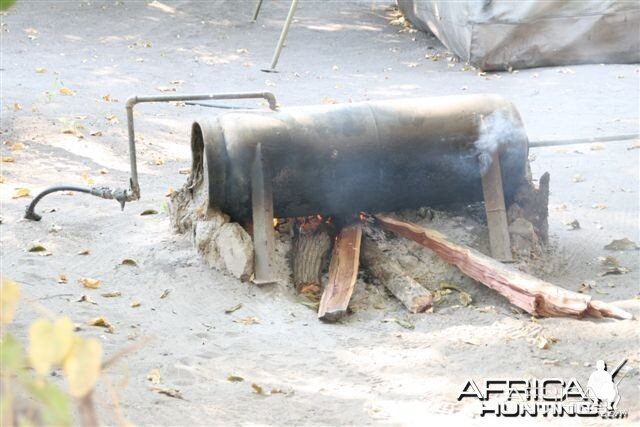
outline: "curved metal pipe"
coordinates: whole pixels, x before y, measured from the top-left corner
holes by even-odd
[[[65,185],[61,186],[56,186],[48,188],[43,191],[36,196],[31,202],[27,208],[24,217],[31,220],[38,221],[43,217],[35,212],[35,208],[37,204],[42,198],[51,193],[61,191],[72,191],[86,193],[91,194],[91,189],[87,187],[70,186]]]

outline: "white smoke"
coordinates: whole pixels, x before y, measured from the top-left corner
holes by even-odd
[[[500,150],[502,146],[506,145],[513,141],[521,140],[523,137],[521,127],[516,125],[518,120],[510,109],[504,109],[493,112],[486,116],[481,117],[478,133],[480,134],[474,145],[478,154],[481,175],[485,174],[491,165],[492,160],[495,153]]]

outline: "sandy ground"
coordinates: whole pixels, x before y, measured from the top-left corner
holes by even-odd
[[[389,3],[302,1],[276,75],[259,72],[268,63],[289,3],[266,1],[258,23],[249,23],[253,1],[178,2],[162,5],[140,1],[20,1],[2,17],[2,154],[15,156],[15,163],[2,163],[2,272],[22,284],[24,301],[11,330],[24,340],[28,323],[40,314],[27,301],[36,301],[56,314],[71,316],[78,324],[101,314],[114,324],[115,334],[84,325],[82,335],[101,337],[107,356],[146,336],[153,340],[106,373],[97,390],[100,419],[106,424],[116,424],[109,389],[116,388],[124,415],[137,425],[414,425],[457,417],[471,424],[492,424],[478,415],[476,402],[455,400],[467,378],[549,376],[587,380],[598,358],[614,364],[627,357],[631,368],[620,385],[621,407],[629,411],[628,424],[640,421],[638,322],[531,318],[513,311],[505,300],[478,285],[466,289],[474,296],[474,307],[443,306],[431,314],[407,316],[397,301],[384,297],[384,308],[361,307],[340,325],[324,325],[285,288],[256,288],[205,268],[186,237],[170,233],[163,194],[185,182],[178,170],[189,165],[188,131],[193,117],[218,114],[221,110],[148,104],[137,108],[136,124],[139,131],[142,199],[120,211],[116,203],[81,195],[52,195],[41,203],[40,210],[51,209],[38,224],[20,219],[29,198],[12,199],[15,187],[29,187],[33,193],[59,183],[125,185],[128,177],[124,100],[130,95],[159,94],[158,87],[175,85],[177,93],[273,90],[283,106],[319,103],[325,97],[341,102],[402,97],[492,92],[509,97],[518,106],[532,140],[628,134],[638,132],[639,78],[638,65],[594,65],[538,69],[482,76],[457,64],[426,59],[424,54],[445,51],[429,34],[401,32],[389,23]],[[628,150],[633,140],[597,147],[586,145],[532,150],[534,174],[552,173],[550,222],[554,251],[565,267],[544,278],[573,290],[586,280],[596,281],[595,297],[616,303],[638,315],[639,252],[608,253],[602,247],[616,237],[640,241],[638,183],[640,150]],[[184,401],[150,392],[146,372],[159,368],[163,386],[181,389]],[[631,273],[601,277],[597,256],[614,255]],[[539,350],[531,340],[542,332],[560,339],[548,350]],[[84,289],[77,281],[82,276],[103,280],[101,290]],[[382,321],[390,317],[407,318],[416,325],[413,331]],[[32,242],[41,242],[51,253],[50,257],[27,252]],[[251,383],[285,392],[264,396],[252,392]],[[577,422],[566,418],[517,420],[565,424]],[[578,218],[582,229],[569,232],[564,224]],[[236,320],[255,315],[261,323],[248,326]],[[9,152],[7,141],[23,143],[24,150]],[[100,292],[121,290],[120,298],[102,298]],[[74,302],[82,294],[88,294],[97,305]],[[135,258],[139,267],[118,265],[123,258]],[[246,379],[238,384],[226,380],[230,373]],[[243,308],[229,315],[223,310],[240,303]],[[65,97],[58,92],[63,85],[76,93]],[[159,215],[139,216],[144,209],[157,209]],[[68,284],[56,283],[59,272],[68,276]],[[578,423],[605,424],[602,420],[581,419]],[[232,103],[257,107],[258,101]],[[62,132],[71,128],[85,137]],[[119,102],[104,101],[105,94]],[[578,173],[585,181],[573,182]]]

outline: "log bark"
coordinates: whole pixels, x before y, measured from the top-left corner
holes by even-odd
[[[329,269],[329,279],[321,298],[318,314],[318,319],[329,322],[334,322],[341,318],[347,311],[348,305],[353,292],[357,277],[359,261],[361,239],[362,233],[361,224],[354,224],[343,228],[338,235],[334,244],[331,261]]]
[[[377,242],[370,238],[365,237],[362,242],[361,257],[362,264],[376,280],[382,284],[412,313],[421,313],[431,308],[433,300],[432,296],[429,290],[404,273],[399,263],[391,258],[385,255]]]
[[[318,221],[311,222],[306,220],[296,224],[296,233],[293,239],[292,255],[293,279],[295,287],[298,292],[309,293],[319,293],[321,286],[321,271],[332,244],[332,235],[329,225]]]
[[[471,248],[450,242],[445,236],[435,230],[429,229],[385,215],[375,215],[377,224],[399,235],[417,242],[431,249],[448,263],[455,265],[466,275],[498,292],[504,296],[513,304],[533,315],[540,316],[571,316],[580,318],[586,315],[597,317],[612,317],[622,319],[631,319],[631,314],[610,304],[598,301],[592,301],[590,296],[567,290],[511,268]]]

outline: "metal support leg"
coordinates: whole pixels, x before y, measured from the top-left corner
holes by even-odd
[[[268,69],[264,69],[261,71],[270,72],[275,72],[275,68],[278,62],[279,57],[282,49],[292,21],[296,8],[297,8],[298,0],[292,0],[292,1],[285,23],[280,35],[273,57],[270,68]]]
[[[275,249],[275,238],[273,224],[273,205],[271,175],[270,169],[262,150],[262,146],[259,142],[256,148],[255,155],[252,167],[251,185],[252,189],[252,206],[253,228],[254,254],[254,283],[259,284],[265,284],[275,282],[272,257]]]
[[[487,166],[485,174],[482,177],[482,183],[489,234],[490,246],[492,257],[500,261],[507,262],[512,262],[513,260],[505,205],[499,153],[496,151],[490,159],[482,159]]]
[[[254,22],[256,21],[260,11],[262,2],[264,0],[257,0],[252,20]]]

